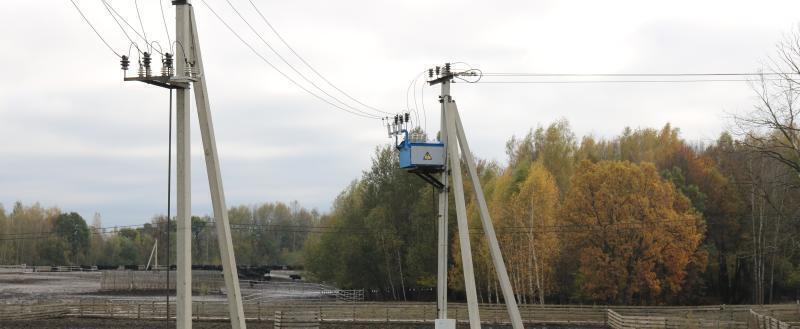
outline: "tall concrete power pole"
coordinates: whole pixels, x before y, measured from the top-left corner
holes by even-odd
[[[432,79],[428,83],[432,85],[441,84],[440,98],[442,115],[441,141],[445,144],[445,169],[442,175],[442,184],[447,184],[447,175],[451,176],[454,192],[458,232],[469,315],[470,329],[481,329],[471,249],[461,166],[462,158],[466,165],[478,204],[481,221],[488,243],[490,254],[501,288],[513,329],[524,328],[510,281],[479,179],[475,162],[468,144],[457,106],[450,94],[450,86],[457,73],[452,72],[448,62],[443,69],[437,68],[437,77],[433,78],[433,70],[429,71]],[[448,191],[446,187],[440,190],[439,201],[439,250],[438,295],[439,320],[447,319],[446,274],[446,254]],[[442,321],[443,326],[454,326],[454,323]]]
[[[190,123],[191,88],[194,87],[194,97],[200,129],[218,239],[228,302],[231,325],[233,329],[242,329],[246,328],[238,277],[222,181],[204,69],[194,11],[190,0],[173,0],[172,4],[176,6],[176,42],[175,71],[172,70],[171,54],[165,54],[164,65],[160,76],[151,74],[149,54],[145,54],[144,68],[140,69],[137,77],[125,77],[125,81],[139,81],[162,87],[176,90],[177,170],[177,278],[176,282],[177,297],[176,324],[178,329],[188,329],[192,328],[191,225],[191,178]],[[128,58],[123,56],[123,69],[127,70]]]

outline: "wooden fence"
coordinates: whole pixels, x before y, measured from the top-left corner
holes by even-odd
[[[521,315],[525,323],[534,324],[609,326],[613,328],[675,328],[786,329],[786,326],[766,326],[778,320],[764,320],[768,318],[779,319],[789,325],[800,322],[800,305],[785,304],[762,306],[743,305],[731,306],[662,307],[590,306],[562,305],[520,305]],[[245,317],[250,321],[274,321],[276,312],[312,312],[319,315],[320,322],[401,323],[432,323],[437,316],[436,304],[430,303],[353,302],[349,303],[313,302],[248,302],[244,304]],[[98,299],[81,299],[55,303],[43,302],[20,305],[0,304],[0,320],[19,318],[43,318],[64,316],[137,319],[164,319],[167,308],[164,301]],[[219,320],[228,318],[228,311],[226,302],[194,301],[193,306],[193,315],[196,320]],[[509,324],[507,312],[503,304],[482,304],[479,309],[482,322],[489,324]],[[449,307],[449,317],[463,323],[468,322],[467,305],[453,302]],[[171,317],[175,316],[174,299],[169,308]]]
[[[788,323],[769,316],[760,314],[755,312],[751,309],[748,314],[747,323],[747,329],[790,329],[794,327]]]
[[[65,316],[69,313],[69,309],[65,303],[33,303],[29,304],[0,304],[0,320],[15,320],[13,321],[40,319],[52,318],[56,318]]]
[[[297,329],[316,329],[320,328],[320,323],[321,321],[319,313],[314,311],[276,311],[274,315],[274,319],[273,321],[275,329],[282,329],[286,328]]]
[[[166,285],[166,271],[129,271],[103,271],[100,284],[100,290],[109,291],[136,291],[163,290]],[[224,283],[221,272],[196,270],[198,271],[192,271],[192,291],[204,293],[214,291],[221,291],[224,287]],[[175,289],[175,285],[177,280],[175,271],[171,271],[170,289]]]
[[[695,318],[671,316],[635,315],[622,315],[609,308],[606,313],[607,317],[606,324],[609,328],[616,329],[669,329],[692,328],[714,328],[747,329],[747,324],[742,322],[713,319]]]

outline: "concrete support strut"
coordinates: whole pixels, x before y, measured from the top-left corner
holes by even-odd
[[[192,49],[195,67],[198,73],[197,81],[193,83],[195,88],[194,92],[201,135],[215,221],[226,289],[231,327],[235,329],[245,329],[245,319],[239,284],[236,262],[232,243],[232,239],[223,187],[210,107],[201,51],[196,27],[196,23],[193,9],[190,9],[190,17],[192,36]]]
[[[467,298],[470,328],[473,329],[480,329],[481,325],[477,297],[472,256],[463,185],[459,153],[454,114],[455,112],[455,105],[449,97],[442,100],[445,102],[445,113],[448,141],[447,146],[449,163],[453,182],[457,221],[459,239],[465,287]]]
[[[459,143],[461,147],[463,156],[467,165],[475,193],[479,206],[481,220],[488,243],[490,253],[503,294],[510,320],[514,329],[524,329],[523,324],[507,271],[489,212],[477,172],[477,168],[466,138],[459,114],[455,105],[453,106],[453,115],[457,132]]]
[[[231,328],[242,329],[246,327],[231,234],[223,188],[205,75],[193,7],[188,0],[172,2],[176,5],[176,75],[188,81],[193,81],[195,99],[207,173],[216,225],[227,295]],[[190,164],[191,160],[190,147],[190,89],[177,89],[177,196],[177,288],[176,326],[180,329],[190,329],[192,325],[191,254],[191,207]]]
[[[462,264],[468,306],[470,329],[477,329],[481,327],[477,298],[468,224],[461,166],[462,157],[466,165],[478,204],[481,221],[488,243],[490,254],[504,298],[513,329],[524,329],[517,303],[510,281],[479,179],[475,162],[468,144],[457,106],[450,96],[450,84],[453,76],[448,67],[444,76],[430,82],[433,84],[442,83],[441,99],[442,105],[442,140],[446,148],[446,168],[441,180],[447,182],[448,172],[453,184]],[[438,293],[439,319],[446,319],[446,272],[442,275],[443,263],[442,256],[446,263],[446,246],[441,245],[447,239],[447,188],[440,192],[439,217],[439,288]]]

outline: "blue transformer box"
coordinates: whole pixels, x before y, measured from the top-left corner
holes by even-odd
[[[399,164],[402,169],[416,169],[428,172],[434,172],[441,171],[445,164],[444,156],[445,152],[444,148],[444,144],[436,142],[411,142],[407,139],[397,146],[399,153]]]

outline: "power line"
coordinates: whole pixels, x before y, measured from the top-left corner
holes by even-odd
[[[118,12],[109,4],[107,0],[100,0],[105,5],[106,9],[123,32],[126,37],[132,44],[136,45],[137,50],[141,51],[138,46],[138,44],[133,40],[119,21],[117,17],[129,27],[137,36],[143,40],[147,46],[148,50],[152,47],[146,37],[141,34]],[[157,50],[154,48],[152,49],[163,56],[163,52],[161,50]]]
[[[165,16],[163,5],[163,1],[159,0],[159,7],[161,12],[162,22],[163,22],[166,34],[169,44],[169,48],[170,52],[173,52],[173,46],[169,31],[168,25]]]
[[[412,87],[414,103],[414,112],[416,117],[417,125],[418,127],[421,123],[419,117],[418,103],[416,89],[416,85],[419,78],[413,80],[413,82],[414,86]]]
[[[479,81],[473,83],[482,84],[602,84],[606,83],[611,84],[640,83],[691,83],[714,82],[747,82],[772,81],[783,80],[781,79],[702,79],[682,79],[680,80],[540,80],[526,81],[522,80],[508,81]]]
[[[421,96],[421,103],[423,112],[424,124],[425,133],[427,134],[428,129],[427,122],[427,113],[425,105],[425,101],[424,92],[425,88],[427,85],[427,83],[423,83],[421,86],[420,90]]]
[[[231,2],[230,0],[225,0],[231,8],[237,15],[248,27],[279,59],[304,80],[312,86],[324,94],[340,104],[353,110],[366,115],[372,115],[371,113],[363,111],[348,104],[327,92],[327,91],[321,88],[293,66],[259,33]]]
[[[114,14],[116,11],[112,8],[110,6],[105,0],[101,0],[106,10],[118,26],[125,36],[128,39],[132,46],[134,46],[140,54],[142,52],[138,45],[129,35],[126,30],[119,21]]]
[[[413,109],[415,115],[415,119],[417,122],[418,127],[420,123],[419,116],[419,112],[417,107],[416,88],[416,83],[424,73],[428,71],[422,71],[415,76],[409,83],[406,93],[406,105],[407,111],[411,111]],[[412,108],[409,103],[412,96],[408,96],[413,92],[414,107]]]
[[[146,43],[148,47],[148,51],[149,51],[151,47],[146,35],[146,31],[144,27],[139,8],[138,4],[138,0],[134,0],[134,3],[137,15],[142,31],[142,36]]]
[[[792,75],[796,75],[800,73],[752,72],[738,72],[716,73],[527,73],[505,72],[498,73],[496,72],[482,72],[483,76],[514,76],[551,77],[674,77],[687,76],[691,77],[708,76],[769,76]]]
[[[94,26],[87,18],[79,7],[75,0],[70,0],[73,5],[79,13],[82,18],[84,22],[86,22],[89,26],[110,51],[112,51],[117,57],[121,57],[121,55],[110,46],[110,45],[97,30]]]
[[[293,84],[300,88],[307,93],[331,106],[354,115],[379,121],[380,117],[372,115],[362,114],[364,113],[355,112],[337,105],[311,91],[297,82],[293,79],[278,69],[250,44],[245,40],[204,0],[200,1],[209,9],[216,18],[248,48],[259,58]]]
[[[256,12],[270,29],[287,48],[304,64],[313,72],[329,85],[344,95],[348,98],[365,107],[376,111],[385,114],[392,114],[369,105],[363,103],[342,90],[332,83],[320,73],[297,52],[289,44],[273,26],[258,8],[252,0],[248,0]]]

